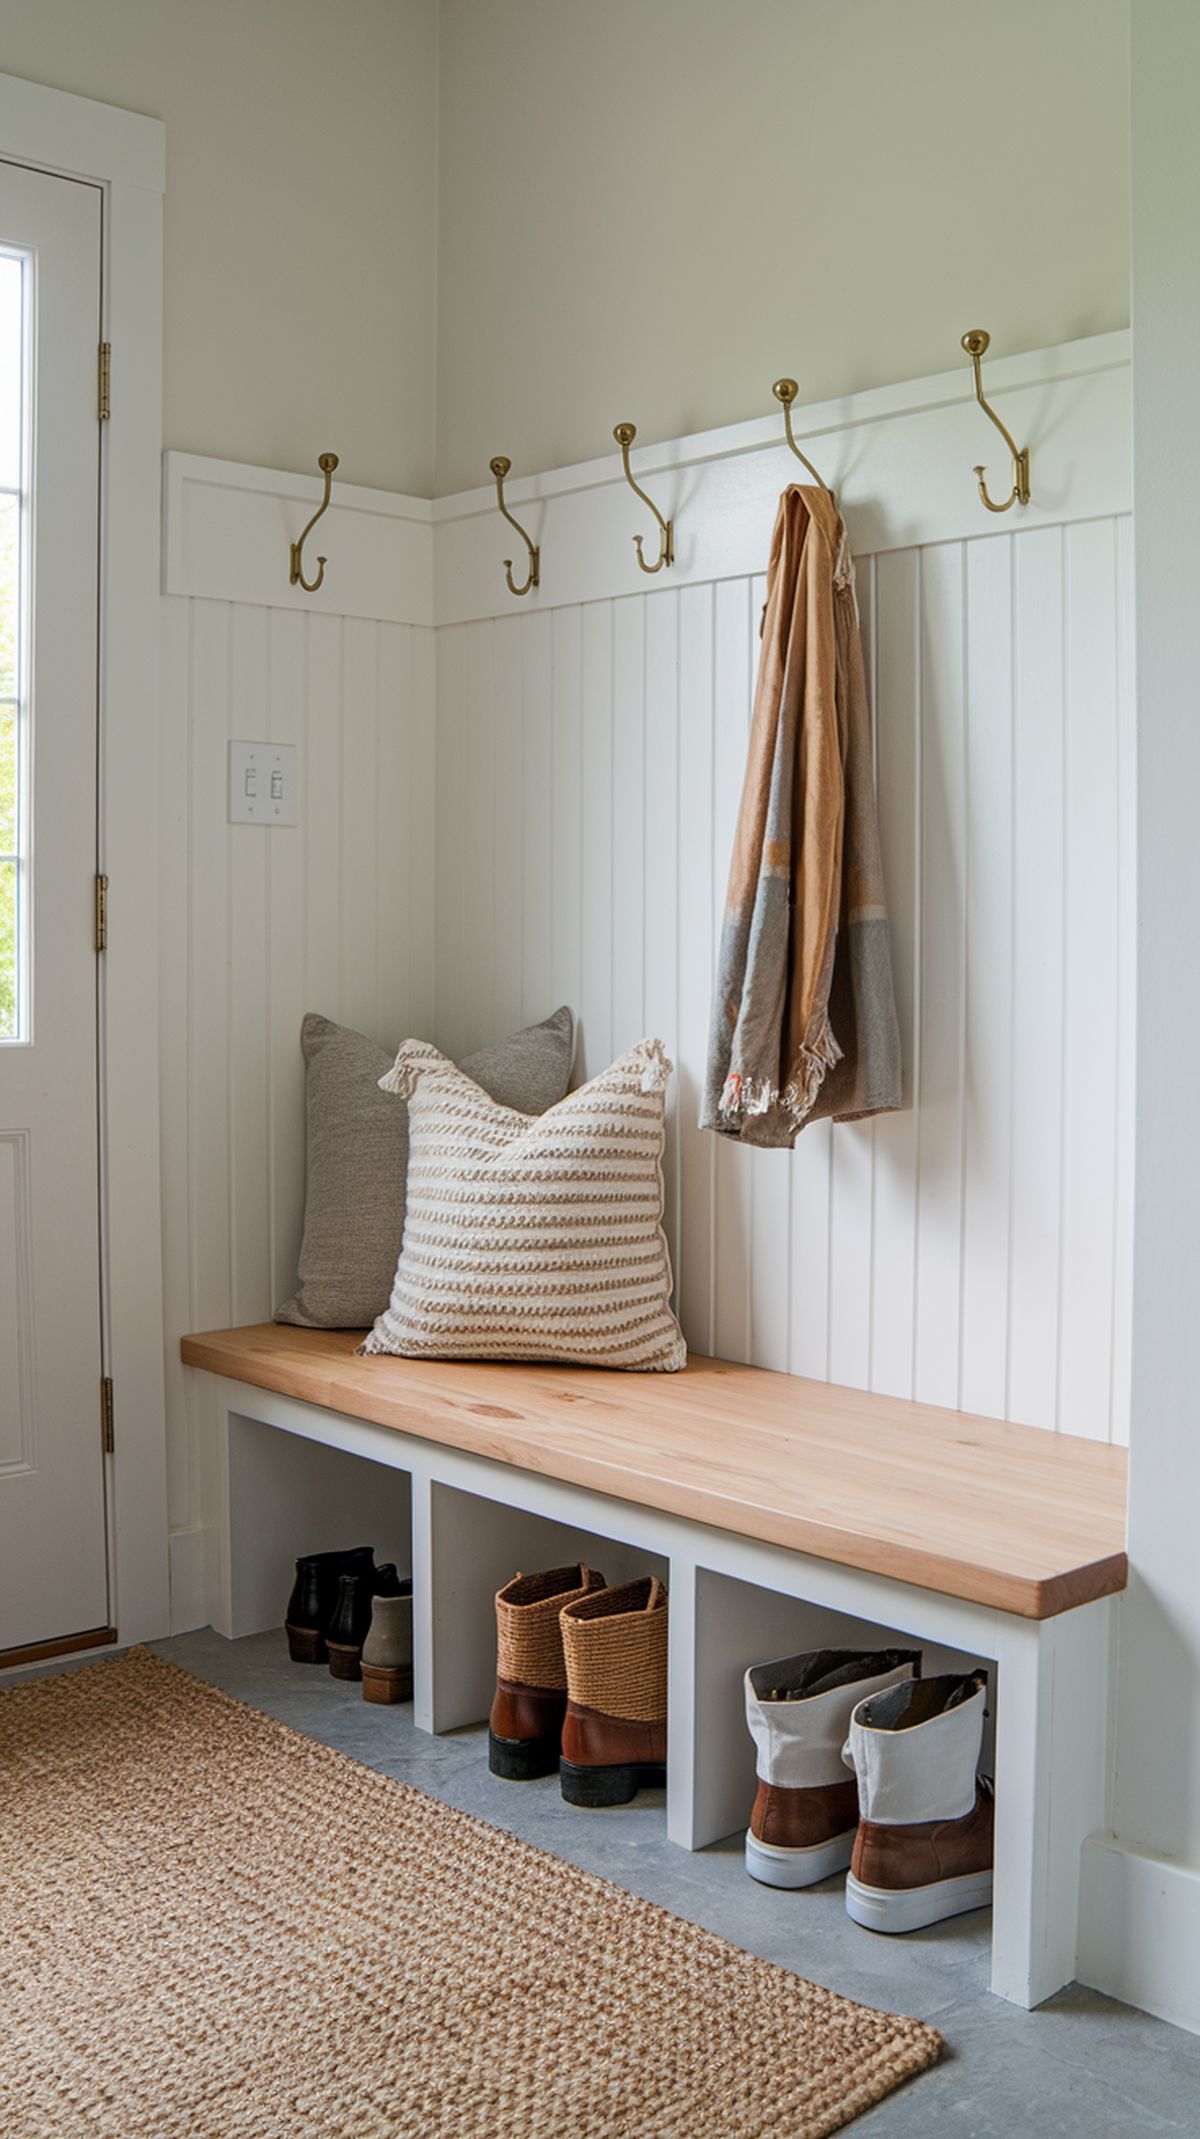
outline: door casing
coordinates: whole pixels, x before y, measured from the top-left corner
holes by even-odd
[[[109,878],[108,948],[100,962],[99,1009],[101,1220],[105,1291],[103,1310],[106,1369],[114,1382],[114,1445],[109,1506],[112,1611],[121,1643],[154,1638],[169,1632],[168,1559],[158,1123],[158,729],[162,308],[162,202],[165,174],[165,129],[158,121],[0,73],[0,154],[56,175],[88,179],[104,189],[103,336],[112,346],[111,418],[102,426],[98,866]]]

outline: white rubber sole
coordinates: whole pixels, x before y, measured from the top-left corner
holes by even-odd
[[[748,1873],[760,1883],[782,1889],[798,1889],[812,1886],[848,1868],[853,1852],[856,1828],[825,1843],[804,1848],[786,1848],[760,1842],[748,1830],[745,1839],[745,1862]]]
[[[993,1874],[990,1869],[975,1874],[965,1875],[909,1889],[890,1890],[866,1886],[851,1873],[847,1877],[845,1896],[847,1912],[856,1923],[870,1930],[888,1935],[909,1932],[966,1912],[992,1905]]]

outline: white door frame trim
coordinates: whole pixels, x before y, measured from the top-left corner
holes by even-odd
[[[104,335],[113,345],[112,419],[103,427],[101,469],[100,713],[99,856],[109,878],[109,943],[100,978],[101,1171],[106,1294],[104,1320],[106,1371],[114,1377],[116,1444],[110,1463],[110,1614],[123,1642],[162,1635],[169,1623],[159,1170],[157,748],[159,684],[159,533],[162,337],[162,200],[165,178],[165,129],[158,120],[0,74],[0,157],[98,184],[104,189]]]

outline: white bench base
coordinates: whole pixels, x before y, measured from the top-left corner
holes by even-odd
[[[754,1751],[743,1721],[742,1673],[748,1664],[806,1647],[905,1638],[924,1646],[927,1672],[986,1663],[991,1669],[997,1820],[991,1987],[998,1996],[1029,2009],[1075,1978],[1081,1849],[1086,1838],[1105,1825],[1106,1741],[1115,1598],[1103,1598],[1047,1620],[1032,1620],[721,1531],[222,1377],[201,1372],[201,1415],[211,1456],[209,1615],[216,1630],[232,1639],[280,1624],[297,1554],[369,1541],[414,1576],[414,1722],[431,1733],[484,1719],[494,1686],[494,1593],[517,1570],[585,1557],[612,1581],[654,1570],[667,1582],[671,1597],[667,1834],[694,1851],[745,1827],[754,1793]]]

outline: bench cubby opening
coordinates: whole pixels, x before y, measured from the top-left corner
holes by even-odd
[[[225,1610],[217,1630],[233,1638],[281,1626],[300,1555],[372,1544],[377,1564],[392,1561],[403,1578],[413,1573],[411,1479],[406,1472],[231,1411],[227,1420],[228,1476],[228,1541]]]
[[[701,1567],[696,1569],[693,1736],[697,1754],[692,1813],[695,1847],[719,1840],[746,1827],[755,1793],[755,1749],[745,1722],[744,1673],[752,1665],[823,1647],[921,1648],[924,1676],[983,1668],[989,1676],[988,1717],[982,1759],[983,1772],[993,1775],[997,1669],[992,1659],[888,1625]]]
[[[489,1713],[495,1684],[495,1593],[518,1573],[583,1561],[616,1585],[642,1574],[654,1574],[669,1587],[669,1568],[666,1556],[619,1538],[433,1481],[429,1497],[429,1531],[424,1598],[416,1609],[416,1639],[424,1667],[417,1672],[418,1696],[415,1719],[419,1726],[438,1733],[484,1721]]]

